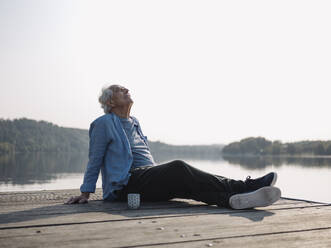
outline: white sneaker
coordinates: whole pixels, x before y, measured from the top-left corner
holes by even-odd
[[[268,187],[263,187],[259,189],[248,193],[244,193],[236,194],[230,197],[229,202],[230,207],[234,209],[245,209],[257,207],[263,207],[268,206],[279,200],[281,196],[281,192],[279,188],[271,186],[266,186]]]

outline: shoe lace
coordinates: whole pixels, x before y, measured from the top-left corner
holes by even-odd
[[[244,182],[247,186],[249,189],[254,190],[256,185],[256,181],[255,180],[250,177],[252,176],[247,176],[245,182]]]
[[[245,181],[246,185],[250,186],[251,187],[256,187],[254,186],[259,185],[259,182],[255,179],[251,178],[251,176],[247,176]]]

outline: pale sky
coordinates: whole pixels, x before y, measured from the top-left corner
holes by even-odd
[[[152,141],[158,140],[172,144],[206,144],[227,143],[251,136],[263,136],[272,140],[291,141],[323,139],[331,139],[331,121],[330,108],[331,98],[331,1],[305,0],[249,1],[200,1],[186,0],[115,1],[25,0],[0,0],[0,118],[10,119],[24,117],[51,122],[61,126],[88,129],[91,122],[103,113],[97,100],[102,86],[113,84],[120,84],[130,89],[134,103],[131,113],[139,119],[145,134]]]

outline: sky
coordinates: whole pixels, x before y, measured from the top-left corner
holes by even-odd
[[[91,121],[104,114],[98,102],[101,87],[119,83],[128,88],[134,103],[130,113],[139,119],[144,133],[152,141],[160,141],[172,144],[225,144],[247,137],[263,136],[268,139],[289,142],[303,140],[331,140],[331,121],[330,108],[331,98],[331,2],[315,0],[242,1],[146,0],[119,1],[25,0],[0,0],[0,118],[11,119],[23,117],[51,122],[60,126],[88,129]]]

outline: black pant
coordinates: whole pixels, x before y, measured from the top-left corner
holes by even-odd
[[[116,192],[120,201],[125,201],[128,193],[139,193],[141,196],[141,201],[166,201],[175,198],[193,199],[199,201],[201,201],[210,205],[215,205],[229,207],[228,201],[231,195],[246,192],[247,190],[246,184],[242,181],[230,179],[217,175],[213,175],[195,168],[180,160],[176,160],[171,162],[147,168],[138,168],[131,170],[131,176],[127,185],[121,190]]]

